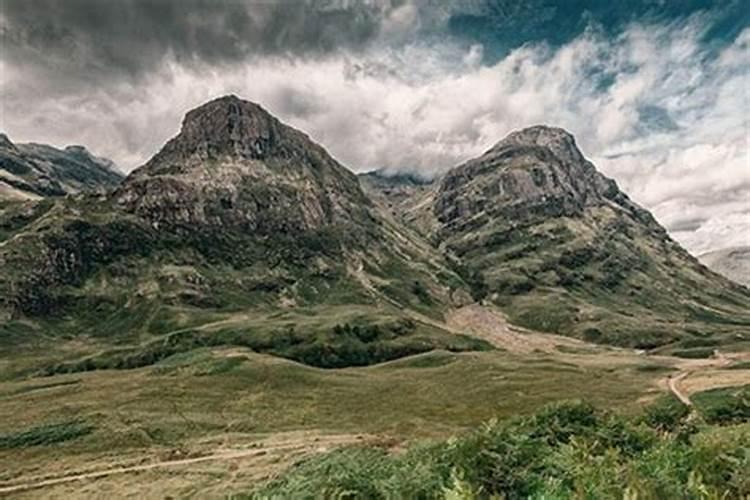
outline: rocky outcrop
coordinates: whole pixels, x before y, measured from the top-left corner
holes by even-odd
[[[363,223],[369,219],[369,201],[360,189],[356,176],[337,162],[321,147],[304,134],[280,122],[257,104],[230,95],[207,103],[187,113],[179,134],[168,142],[151,160],[131,174],[115,194],[116,202],[127,211],[146,219],[158,227],[169,228],[206,226],[238,227],[261,234],[310,230],[333,224]]]
[[[434,207],[436,218],[449,228],[481,216],[507,219],[509,224],[520,224],[539,221],[551,217],[580,215],[587,207],[608,206],[625,213],[660,231],[658,225],[648,212],[633,204],[624,193],[619,190],[615,181],[604,176],[581,154],[572,135],[562,129],[543,126],[536,126],[512,133],[481,156],[449,171],[440,183]]]

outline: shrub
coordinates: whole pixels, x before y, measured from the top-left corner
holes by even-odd
[[[742,387],[734,387],[715,389],[699,393],[693,396],[693,400],[707,423],[723,425],[746,422],[750,422],[750,384]]]
[[[650,427],[663,432],[674,432],[684,423],[690,412],[689,408],[671,395],[660,398],[658,401],[647,408],[642,418],[643,422]]]
[[[432,303],[432,299],[428,291],[420,281],[414,281],[412,287],[412,292],[423,304],[428,305]]]
[[[14,433],[0,434],[0,449],[9,449],[48,445],[54,444],[74,439],[91,433],[95,427],[80,421],[69,421],[55,424],[48,424],[36,427],[26,430]]]
[[[642,419],[630,420],[597,410],[586,404],[573,402],[553,405],[532,416],[500,422],[492,421],[461,437],[430,445],[414,447],[393,457],[383,450],[371,448],[351,448],[308,459],[252,494],[252,498],[503,498],[509,499],[552,498],[740,498],[748,492],[744,473],[750,463],[750,458],[745,451],[750,443],[750,430],[717,433],[711,428],[687,442],[668,432],[658,433],[643,425]]]
[[[602,332],[596,328],[588,328],[583,331],[583,339],[589,342],[596,342],[600,340],[603,336]]]

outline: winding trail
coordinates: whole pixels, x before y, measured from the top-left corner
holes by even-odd
[[[681,391],[679,386],[679,382],[685,378],[690,374],[690,371],[681,371],[678,375],[674,376],[670,376],[668,380],[668,384],[669,390],[673,393],[675,397],[679,400],[685,405],[692,408],[693,404],[688,395]]]
[[[259,446],[245,449],[220,451],[196,457],[162,461],[135,465],[116,467],[95,471],[73,473],[63,476],[42,478],[31,478],[18,482],[8,482],[0,483],[0,497],[13,493],[78,481],[100,479],[111,475],[133,473],[163,468],[197,464],[204,462],[217,461],[229,461],[243,458],[264,457],[272,453],[281,454],[287,454],[293,452],[316,452],[327,451],[333,448],[364,441],[365,436],[361,434],[342,434],[338,435],[322,435],[265,446]]]
[[[699,369],[716,368],[725,367],[733,363],[731,359],[718,350],[714,350],[714,357],[707,362],[702,362],[699,364],[689,364],[677,374],[673,376],[670,375],[667,380],[667,386],[674,396],[689,408],[693,408],[694,406],[687,393],[680,388],[680,383],[695,371]]]

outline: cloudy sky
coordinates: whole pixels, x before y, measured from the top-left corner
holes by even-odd
[[[674,237],[694,253],[735,245],[750,245],[750,11],[745,0],[575,0],[316,0],[241,1],[175,0],[0,0],[0,129],[17,142],[37,141],[55,145],[84,144],[97,154],[112,158],[125,172],[139,166],[178,130],[184,112],[205,101],[228,92],[258,102],[283,120],[307,132],[355,172],[381,168],[433,176],[486,150],[513,129],[540,123],[564,127],[575,135],[584,153],[638,202],[653,211]]]

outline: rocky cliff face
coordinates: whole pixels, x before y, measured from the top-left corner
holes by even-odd
[[[214,100],[191,111],[186,115],[180,133],[172,139],[146,164],[132,173],[117,192],[114,198],[121,207],[150,221],[157,227],[200,226],[238,227],[258,233],[269,234],[276,231],[289,232],[315,229],[334,224],[363,223],[369,219],[369,201],[362,192],[355,176],[337,162],[321,147],[304,134],[283,124],[258,105],[231,95]]]
[[[0,306],[17,316],[83,315],[81,309],[111,308],[116,303],[128,310],[143,304],[165,304],[205,308],[290,306],[333,302],[358,303],[385,303],[400,307],[434,305],[449,301],[450,291],[440,280],[460,282],[433,248],[379,212],[360,187],[357,177],[301,132],[283,124],[256,104],[228,95],[194,109],[185,116],[180,133],[108,196],[77,197],[32,213],[0,214],[0,240],[0,263],[14,271],[0,274]]]
[[[612,180],[601,174],[581,153],[571,135],[561,129],[539,126],[512,133],[484,154],[448,172],[436,187],[433,203],[424,208],[434,220],[431,240],[464,269],[464,276],[475,287],[475,295],[494,302],[505,308],[517,322],[538,329],[576,335],[592,340],[646,347],[669,343],[691,331],[740,329],[750,339],[750,293],[709,272],[673,241],[649,213],[631,201]],[[717,321],[709,326],[703,320],[709,316]]]
[[[80,192],[110,189],[118,184],[124,177],[110,160],[94,156],[83,146],[69,146],[61,150],[47,145],[33,143],[23,144],[15,144],[4,134],[0,134],[0,199],[36,199],[49,196],[61,196]]]
[[[661,230],[649,213],[631,202],[618,188],[614,181],[602,175],[579,151],[572,136],[562,129],[543,126],[536,126],[512,133],[481,156],[449,171],[440,183],[434,207],[436,217],[449,230],[480,217],[505,218],[510,225],[554,217],[581,215],[588,207],[610,207],[641,221],[656,231]]]

